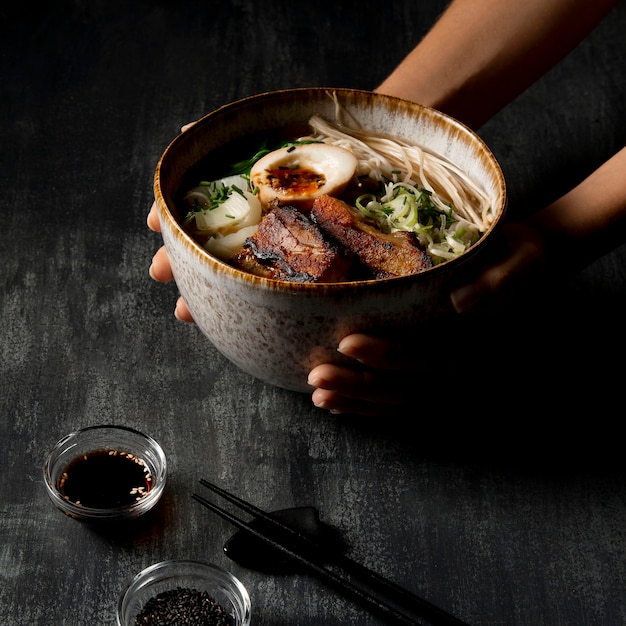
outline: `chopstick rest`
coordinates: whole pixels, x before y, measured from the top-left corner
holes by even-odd
[[[238,530],[224,543],[224,553],[232,560],[244,567],[268,574],[297,574],[307,570],[301,565],[265,543],[259,540],[244,530]],[[274,511],[267,513],[273,518],[290,527],[329,549],[341,553],[345,551],[346,547],[337,531],[320,520],[319,513],[315,507],[309,506],[303,506]],[[254,519],[249,522],[250,526],[262,532],[268,525],[261,519]]]
[[[191,494],[194,499],[238,528],[280,553],[340,592],[358,602],[363,606],[385,618],[393,620],[392,623],[416,626],[469,626],[468,624],[427,601],[415,595],[344,555],[328,549],[319,542],[289,526],[264,511],[208,481],[201,479],[201,484],[252,516],[256,521],[263,520],[263,531],[255,527],[252,522],[246,522],[232,513],[197,494]]]

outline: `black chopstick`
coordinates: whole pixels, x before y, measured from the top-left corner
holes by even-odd
[[[466,623],[436,606],[403,588],[368,568],[341,554],[329,554],[327,550],[323,550],[323,556],[330,559],[333,563],[341,567],[348,573],[368,580],[371,585],[380,592],[391,595],[392,599],[431,621],[436,626],[468,626]],[[319,543],[282,522],[259,508],[218,486],[202,478],[199,482],[209,489],[253,516],[263,521],[310,548],[314,548],[316,553],[321,553]]]
[[[303,565],[319,577],[374,609],[395,619],[395,623],[410,624],[420,624],[389,604],[388,599],[400,604],[426,619],[434,626],[468,626],[468,624],[427,601],[413,594],[364,566],[341,554],[329,554],[318,542],[280,521],[264,511],[208,481],[201,479],[200,483],[246,512],[270,525],[275,531],[280,531],[282,538],[273,539],[227,511],[194,493],[194,499],[230,522]],[[387,596],[387,600],[380,599],[319,563],[320,557],[313,559],[305,555],[314,553],[342,568],[350,575],[367,579],[371,587],[380,595]]]
[[[196,494],[192,494],[193,498],[234,525],[241,530],[250,533],[256,538],[298,562],[323,580],[351,596],[357,600],[369,606],[374,610],[394,619],[394,623],[410,626],[423,626],[422,624],[401,613],[384,601],[378,599],[327,568],[314,562],[270,538],[227,511]]]

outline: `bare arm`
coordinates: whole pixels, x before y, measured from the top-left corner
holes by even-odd
[[[548,238],[559,240],[565,238],[576,244],[583,240],[590,248],[591,254],[596,257],[606,252],[617,244],[626,241],[626,162],[626,147],[615,155],[573,189],[550,205],[530,218],[528,224],[540,228]]]
[[[522,92],[574,48],[616,4],[618,0],[454,0],[426,36],[375,91],[408,99],[442,110],[476,129]]]

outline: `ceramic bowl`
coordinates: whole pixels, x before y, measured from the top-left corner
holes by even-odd
[[[461,123],[442,113],[415,103],[366,91],[333,89],[338,100],[359,122],[363,128],[382,132],[426,146],[453,162],[484,188],[491,198],[495,218],[489,231],[463,255],[415,275],[381,280],[367,280],[342,283],[299,283],[262,278],[237,270],[208,253],[187,234],[180,225],[175,199],[188,174],[212,151],[247,137],[286,126],[306,124],[314,113],[330,119],[335,119],[335,104],[324,88],[304,88],[258,94],[229,104],[209,113],[171,142],[160,158],[155,173],[154,188],[164,243],[170,257],[175,280],[199,328],[219,351],[241,369],[270,384],[300,392],[310,392],[306,375],[315,366],[324,362],[342,362],[336,347],[345,335],[358,331],[388,330],[423,323],[450,311],[449,284],[460,265],[484,249],[505,213],[507,201],[505,180],[497,160],[481,138]]]

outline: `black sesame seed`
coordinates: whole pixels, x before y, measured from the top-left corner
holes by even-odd
[[[235,622],[222,606],[215,601],[207,592],[189,588],[180,587],[162,592],[148,600],[139,614],[135,617],[135,626],[234,626]]]

